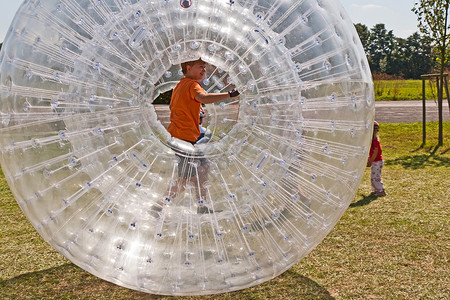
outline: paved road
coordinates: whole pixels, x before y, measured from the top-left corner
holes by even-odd
[[[422,101],[376,101],[375,106],[375,118],[378,122],[385,123],[407,123],[422,122]],[[426,103],[426,122],[438,121],[438,106],[437,101],[427,100]],[[449,106],[446,98],[443,103],[443,118],[446,122],[450,120]]]
[[[407,123],[422,122],[422,101],[376,101],[375,106],[375,120],[382,123]],[[426,103],[426,121],[429,122],[438,121],[438,110],[437,101],[428,100]],[[169,122],[169,111],[167,105],[155,105],[157,113],[163,125],[168,126]],[[443,103],[443,119],[446,121],[450,121],[449,105],[446,99]]]

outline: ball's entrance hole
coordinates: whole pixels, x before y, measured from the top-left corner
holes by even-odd
[[[202,104],[202,113],[199,117],[199,121],[200,131],[205,133],[206,138],[201,141],[204,143],[217,142],[227,135],[238,122],[240,104],[238,99],[229,99],[231,98],[212,104]],[[182,77],[182,73],[178,70],[179,66],[172,66],[159,80],[155,86],[155,96],[153,103],[158,121],[167,129],[170,123],[170,109],[169,107],[172,93],[175,86]],[[200,82],[206,93],[220,93],[227,92],[235,88],[232,77],[225,71],[212,65],[207,64],[207,76]]]

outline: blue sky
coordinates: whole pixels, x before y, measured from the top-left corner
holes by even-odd
[[[393,30],[394,35],[398,37],[406,38],[418,30],[417,25],[418,24],[416,15],[411,10],[417,0],[339,0],[340,2],[346,10],[353,23],[360,23],[365,25],[370,29],[376,24],[381,23],[385,24],[387,30]]]
[[[415,14],[410,10],[414,5],[415,0],[340,0],[350,17],[353,23],[362,23],[370,28],[379,23],[385,24],[388,30],[393,30],[395,36],[405,38],[417,31],[417,20]],[[0,0],[0,42],[4,40],[7,31],[14,16],[20,5],[21,0]]]

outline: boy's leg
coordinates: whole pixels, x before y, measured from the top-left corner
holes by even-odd
[[[189,157],[186,157],[185,153],[176,153],[175,154],[178,160],[177,171],[177,178],[175,179],[173,184],[169,184],[169,186],[164,196],[164,198],[156,203],[161,207],[171,202],[176,196],[184,191],[189,181],[190,177],[189,173],[192,173],[192,168],[189,167],[189,161],[190,161]],[[177,149],[172,149],[175,150]]]
[[[198,178],[200,185],[200,193],[202,198],[205,199],[206,199],[206,190],[204,186],[204,184],[208,179],[209,165],[206,161],[206,160],[201,162],[199,167],[198,168],[199,180]]]
[[[178,161],[178,167],[177,165],[178,171],[178,177],[174,185],[170,186],[168,191],[167,196],[169,199],[174,198],[179,194],[181,194],[186,188],[187,184],[192,184],[193,177],[196,175],[194,164],[194,159],[186,154],[184,153],[176,154]]]
[[[198,156],[191,156],[185,153],[175,152],[178,159],[178,177],[173,184],[169,186],[163,201],[160,205],[162,206],[171,202],[176,196],[185,191],[187,185],[191,185],[197,193],[198,199],[196,204],[202,213],[209,213],[214,212],[203,205],[203,203],[207,201],[207,189],[204,185],[208,178],[209,166],[206,159]]]
[[[176,154],[178,160],[178,164],[177,168],[178,170],[177,174],[178,176],[174,183],[175,184],[170,185],[166,193],[166,197],[165,198],[166,202],[169,202],[178,195],[184,192],[188,184],[197,187],[203,180],[199,177],[205,175],[203,169],[199,172],[200,163],[197,158],[188,155],[184,153],[181,154]]]
[[[200,199],[197,204],[199,205],[197,208],[197,213],[202,214],[207,214],[217,212],[220,212],[220,210],[218,211],[213,207],[213,204],[208,194],[208,188],[204,186],[208,179],[209,165],[206,158],[200,158],[197,160],[197,164],[196,171],[197,169],[196,184],[197,191]]]

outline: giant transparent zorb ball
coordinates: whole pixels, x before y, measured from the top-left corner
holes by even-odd
[[[335,0],[190,0],[26,0],[22,5],[9,30],[0,55],[0,145],[2,169],[18,203],[32,224],[45,240],[72,262],[96,276],[125,287],[156,294],[179,295],[220,293],[242,289],[271,279],[287,270],[310,252],[332,229],[353,199],[365,168],[372,131],[374,105],[373,86],[366,58],[354,27],[341,6]],[[208,63],[209,73],[201,83],[207,93],[225,92],[237,87],[242,96],[206,106],[205,126],[210,133],[208,142],[193,146],[170,137],[166,129],[169,112],[167,106],[152,104],[157,96],[173,88],[182,76],[179,63],[200,58]],[[180,156],[175,155],[180,147],[185,155],[197,155],[205,159],[207,168],[202,169],[196,161],[181,166]],[[183,186],[178,175],[178,168],[186,169],[191,176]]]

